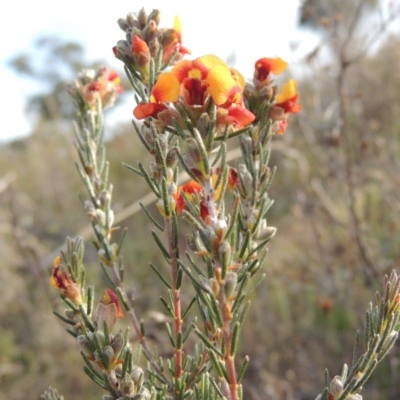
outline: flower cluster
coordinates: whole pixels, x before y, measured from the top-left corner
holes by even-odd
[[[173,102],[176,107],[182,106],[196,127],[201,117],[207,110],[211,99],[217,107],[217,127],[232,125],[236,128],[247,126],[255,119],[254,115],[244,107],[243,91],[245,86],[245,80],[237,70],[230,68],[219,57],[212,55],[206,55],[191,61],[187,60],[181,61],[174,66],[170,72],[162,73],[151,91],[150,103],[139,104],[134,111],[134,115],[138,120],[150,117],[156,118],[163,125],[171,125],[172,118],[179,118],[179,114],[164,103]]]
[[[87,69],[80,72],[77,79],[73,83],[69,85],[68,90],[81,110],[89,110],[96,111],[100,103],[101,108],[104,109],[113,105],[118,94],[122,93],[122,87],[120,84],[120,79],[118,75],[113,69],[101,68],[98,72],[91,69]]]
[[[148,16],[143,8],[138,14],[131,13],[124,19],[119,19],[118,23],[121,29],[126,33],[126,40],[120,40],[113,49],[114,55],[124,63],[139,74],[143,81],[147,83],[149,79],[151,59],[156,57],[160,50],[162,51],[162,62],[172,64],[180,60],[186,54],[190,54],[190,50],[186,49],[182,44],[181,28],[179,18],[175,17],[173,28],[166,29],[158,27],[160,20],[160,12],[154,9]]]
[[[263,104],[266,101],[269,105],[269,110],[267,114],[273,123],[272,132],[278,134],[282,134],[286,131],[288,124],[288,120],[290,113],[298,113],[301,109],[301,105],[297,103],[299,96],[296,89],[296,82],[292,79],[285,83],[280,93],[276,95],[277,88],[273,86],[273,75],[279,75],[287,68],[288,64],[279,57],[277,58],[262,58],[256,61],[252,85],[247,83],[245,95],[249,109],[257,115],[257,119],[260,119],[265,111]]]

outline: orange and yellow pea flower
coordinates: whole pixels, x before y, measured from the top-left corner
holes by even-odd
[[[262,58],[256,61],[255,66],[254,78],[258,81],[263,82],[268,79],[270,74],[278,75],[284,71],[288,67],[288,63],[278,57],[279,58]]]
[[[191,51],[182,45],[182,33],[180,21],[177,15],[174,19],[174,24],[173,28],[169,30],[169,35],[167,35],[163,44],[163,62],[167,62],[171,57],[178,47],[178,57],[181,58],[186,54],[191,54]]]
[[[108,289],[106,289],[104,294],[100,302],[101,303],[106,306],[111,304],[115,304],[117,309],[117,318],[123,318],[123,314],[121,306],[118,297],[112,290]]]
[[[245,81],[241,74],[238,71],[231,69],[225,65],[220,64],[212,68],[207,76],[208,90],[215,104],[219,107],[217,111],[217,125],[228,125],[232,124],[238,127],[243,127],[248,125],[254,121],[255,115],[244,107],[243,98],[243,90],[245,85]]]
[[[191,180],[185,184],[178,187],[176,195],[176,200],[177,214],[180,215],[184,209],[188,209],[187,208],[185,201],[183,197],[182,192],[184,192],[186,196],[191,201],[195,192],[201,195],[203,194],[203,186],[194,180]],[[229,167],[228,174],[228,187],[229,191],[232,191],[238,182],[238,177],[236,169]],[[203,220],[208,216],[208,211],[203,201],[200,201],[200,214]],[[221,169],[217,168],[216,173],[211,176],[213,186],[215,189],[215,186]],[[220,184],[214,192],[214,199],[218,200],[221,194],[222,188]]]
[[[60,257],[56,257],[54,261],[54,266],[50,282],[53,287],[57,289],[67,298],[77,305],[82,303],[81,291],[80,287],[66,271],[60,271],[60,265],[61,261]]]
[[[178,187],[176,194],[176,202],[177,214],[180,215],[185,208],[186,210],[186,204],[183,197],[182,192],[184,192],[186,196],[189,200],[192,200],[194,192],[201,193],[202,193],[203,189],[202,185],[201,185],[197,182],[195,180],[191,180],[185,184]]]
[[[159,112],[168,108],[164,103],[177,101],[180,93],[185,100],[190,105],[203,105],[208,94],[206,80],[209,71],[216,65],[225,63],[221,59],[213,55],[206,55],[193,60],[184,60],[177,63],[170,72],[163,73],[159,77],[151,92],[150,103],[140,103],[134,110],[134,116],[138,119],[143,119],[149,117],[156,117]]]
[[[204,105],[208,96],[208,86],[206,80],[211,69],[216,65],[225,63],[218,57],[213,55],[206,55],[193,60],[185,60],[178,63],[173,67],[171,71],[178,79],[181,85],[180,93],[187,105],[192,106],[200,106]]]
[[[288,113],[298,113],[301,109],[301,104],[297,103],[299,96],[296,89],[296,81],[292,79],[286,82],[276,100],[275,107],[279,107],[283,109],[285,114]]]
[[[277,97],[275,105],[270,109],[270,115],[274,121],[273,129],[276,134],[283,134],[286,130],[288,126],[288,118],[291,113],[298,113],[301,109],[301,104],[297,103],[299,96],[296,89],[296,84],[295,80],[291,79],[284,85],[281,92]],[[278,116],[280,112],[282,116],[272,117],[275,112]]]
[[[157,117],[158,113],[168,108],[164,103],[177,101],[180,94],[188,106],[200,106],[205,104],[209,94],[218,107],[217,114],[217,125],[234,125],[238,127],[246,126],[253,122],[255,118],[253,113],[244,108],[243,97],[243,90],[245,86],[245,81],[243,77],[238,71],[231,69],[219,58],[213,55],[206,55],[193,60],[187,60],[181,61],[174,66],[170,72],[161,74],[151,92],[150,103],[139,104],[134,110],[134,114],[137,119],[143,119],[149,117]]]
[[[173,102],[177,100],[179,95],[180,85],[178,80],[175,75],[170,72],[165,72],[160,75],[156,83],[152,89],[150,97],[150,103],[142,103],[135,107],[133,112],[134,116],[138,119],[143,119],[149,117],[156,117],[159,112],[168,108],[165,103],[169,102]]]

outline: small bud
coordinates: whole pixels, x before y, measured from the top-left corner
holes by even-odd
[[[149,41],[148,45],[150,53],[153,56],[151,57],[155,57],[158,53],[160,48],[160,45],[157,39],[155,39],[150,41]]]
[[[131,378],[127,377],[126,377],[121,381],[121,385],[120,387],[123,394],[129,396],[133,395],[135,392],[136,388],[135,384]]]
[[[71,309],[66,309],[64,312],[65,316],[70,319],[73,320],[75,320],[80,313],[79,311],[69,310]]]
[[[197,252],[203,250],[202,246],[200,244],[197,236],[186,236],[186,241],[187,245],[193,252]]]
[[[142,139],[143,139],[152,151],[154,148],[154,138],[152,133],[148,128],[144,126],[142,129],[141,134]]]
[[[148,19],[147,14],[144,8],[141,8],[138,14],[137,19],[142,29],[146,26],[147,20]]]
[[[104,357],[107,359],[109,365],[111,364],[115,354],[113,348],[110,346],[105,346],[103,352]]]
[[[115,335],[111,341],[111,345],[113,349],[115,354],[118,355],[121,351],[123,349],[124,343],[124,339],[121,333],[119,333]]]
[[[240,164],[242,165],[239,165],[239,174],[243,183],[244,189],[249,193],[251,193],[252,183],[253,183],[253,179],[250,173],[244,164]],[[239,185],[239,188],[241,188],[241,185]]]
[[[132,55],[131,45],[130,45],[128,40],[122,40],[118,41],[116,46],[113,49],[114,55],[119,59],[128,64],[133,64],[134,62],[133,53]],[[130,39],[130,35],[127,35],[129,38]]]
[[[139,22],[138,22],[135,14],[133,13],[128,13],[126,19],[126,23],[131,27],[135,27],[139,28]]]
[[[164,203],[163,199],[159,199],[156,204],[156,206],[161,216],[166,217],[167,217],[166,213],[165,212]]]
[[[343,389],[343,384],[342,380],[340,376],[335,376],[330,383],[330,385],[329,389],[331,394],[336,398],[342,393]]]
[[[168,148],[168,136],[165,134],[160,134],[156,136],[158,137],[157,138],[161,147],[163,154],[165,155]]]
[[[197,124],[197,128],[202,138],[204,139],[207,137],[209,129],[210,123],[210,117],[208,113],[203,113],[200,117]]]
[[[114,211],[110,209],[109,211],[108,209],[108,216],[107,214],[108,219],[105,221],[109,223],[107,225],[106,227],[105,225],[106,229],[110,229],[112,227],[114,220]]]
[[[119,18],[117,22],[117,23],[121,30],[123,30],[125,33],[129,27],[129,25],[125,19],[121,18]]]
[[[275,235],[277,231],[277,228],[268,226],[261,230],[260,231],[257,235],[257,239],[260,240],[272,239]]]
[[[213,228],[209,226],[206,227],[206,228],[199,231],[200,236],[203,243],[206,248],[207,251],[212,252],[214,246],[214,242],[216,238],[216,234]]]
[[[175,146],[168,151],[168,152],[166,156],[166,166],[173,169],[175,167],[179,160],[178,155],[178,148]]]
[[[202,162],[202,159],[201,154],[196,141],[194,138],[189,138],[185,140],[185,144],[187,152],[186,151],[186,156],[190,161],[190,165],[196,166],[197,165]]]
[[[153,21],[149,21],[142,31],[143,39],[147,42],[145,43],[149,43],[157,39],[158,31],[157,24]]]
[[[215,225],[215,230],[217,233],[219,237],[223,237],[228,228],[227,223],[225,219],[218,219]]]
[[[99,330],[97,331],[96,331],[95,335],[97,339],[102,346],[104,346],[105,342],[105,336],[103,332],[104,331]]]
[[[177,207],[177,205],[176,201],[175,196],[171,196],[171,195],[167,198],[169,198],[169,204],[171,212],[171,213],[175,211]],[[175,191],[172,192],[175,193]]]
[[[166,178],[167,184],[170,184],[172,182],[175,184],[173,181],[174,175],[174,173],[172,169],[168,167],[167,166],[166,173]]]
[[[262,168],[262,171],[260,177],[260,183],[263,183],[270,178],[271,174],[271,171],[269,167],[264,165]]]
[[[105,206],[106,204],[110,203],[111,197],[111,193],[107,190],[103,190],[100,195],[99,198],[101,206]]]
[[[106,216],[104,212],[102,210],[98,209],[95,212],[95,221],[100,227],[104,227],[106,222]]]
[[[140,384],[141,380],[142,380],[144,375],[143,370],[143,369],[137,366],[133,366],[132,369],[131,377],[135,384]]]
[[[252,231],[259,217],[259,215],[260,211],[257,209],[253,209],[251,212],[250,216],[247,219],[247,229],[251,231]]]
[[[87,339],[84,335],[81,335],[77,337],[77,341],[80,347],[86,355],[92,355],[93,353],[90,345],[88,340]]]
[[[245,149],[248,154],[251,154],[253,149],[253,142],[251,137],[247,135],[241,135],[239,140],[240,146],[241,148]]]
[[[225,288],[224,286],[225,294],[226,298],[228,301],[233,299],[236,293],[237,284],[237,280],[238,278],[236,273],[234,272],[230,272],[226,275],[225,284]]]
[[[161,13],[158,9],[154,9],[149,15],[147,21],[154,21],[158,27],[161,17]]]
[[[230,265],[231,261],[231,253],[232,251],[231,246],[227,241],[223,241],[219,246],[218,249],[218,253],[220,262],[223,269],[224,271]]]
[[[176,33],[174,29],[168,29],[164,31],[161,36],[160,41],[164,49],[176,43]]]
[[[220,290],[220,286],[218,282],[215,278],[211,278],[209,282],[209,287],[210,285],[211,290],[215,297],[218,297]]]
[[[147,388],[143,387],[140,389],[141,399],[142,400],[150,400],[151,396],[151,394],[150,392]]]
[[[177,191],[177,184],[176,186],[175,182],[170,182],[172,183],[169,183],[167,188],[169,196],[170,195],[172,195],[171,199],[175,202],[175,194]]]
[[[92,181],[93,185],[96,190],[97,191],[101,190],[103,186],[103,182],[101,178],[99,177],[94,177],[94,179]],[[95,202],[98,203],[98,201]]]
[[[99,354],[100,353],[96,350],[95,352],[94,350],[93,356],[94,354],[94,358],[97,363],[100,363],[101,362]]]

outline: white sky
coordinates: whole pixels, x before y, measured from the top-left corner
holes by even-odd
[[[13,0],[7,3],[7,12],[0,13],[0,74],[2,85],[0,142],[27,135],[31,130],[24,114],[25,96],[32,92],[32,88],[8,69],[6,63],[12,56],[32,49],[34,41],[40,36],[52,34],[67,40],[75,40],[84,45],[88,59],[104,59],[112,67],[121,69],[121,63],[114,58],[111,49],[124,35],[115,22],[121,17],[125,17],[128,12],[136,12],[144,3],[148,12],[155,8],[162,10],[161,26],[172,27],[174,15],[178,15],[181,21],[184,45],[192,50],[195,57],[212,52],[225,60],[234,51],[237,57],[236,66],[246,77],[251,77],[254,62],[261,57],[272,57],[279,56],[290,62],[295,58],[290,46],[300,41],[300,36],[310,45],[310,35],[297,31],[298,6],[301,0],[247,0],[243,1],[221,0],[204,0],[200,1],[180,0],[150,0],[142,1],[114,0],[110,3],[91,0],[71,0],[63,2],[46,0],[22,1]],[[133,105],[127,105],[128,113],[126,119],[130,118]]]

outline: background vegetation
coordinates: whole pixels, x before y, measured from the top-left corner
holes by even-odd
[[[265,263],[267,278],[255,295],[240,351],[250,356],[251,362],[245,381],[246,399],[313,400],[323,386],[323,368],[328,367],[332,376],[339,373],[343,363],[351,361],[354,332],[363,325],[365,307],[381,284],[384,275],[400,265],[400,35],[389,30],[392,15],[389,7],[382,10],[380,1],[304,1],[299,24],[320,34],[320,44],[297,65],[303,112],[284,135],[274,140],[272,164],[279,167],[271,192],[276,202],[270,214],[270,224],[279,228]],[[77,195],[83,189],[73,164],[76,156],[72,142],[71,106],[64,90],[64,82],[73,79],[76,70],[87,65],[81,45],[45,37],[40,43],[43,55],[41,65],[31,64],[29,55],[24,54],[12,61],[13,68],[25,77],[46,83],[47,89],[29,100],[27,110],[35,119],[31,137],[0,147],[0,251],[3,257],[0,272],[0,400],[36,398],[51,384],[67,398],[99,399],[101,392],[81,371],[82,362],[75,342],[51,311],[60,305],[48,282],[53,256],[67,236],[87,235],[87,220]],[[157,255],[144,232],[150,225],[142,213],[132,214],[130,205],[148,193],[144,184],[122,166],[121,161],[134,165],[143,153],[127,117],[111,131],[108,148],[114,192],[115,210],[128,215],[119,224],[129,228],[124,251],[127,281],[132,287],[138,308],[147,322],[155,344],[164,352],[164,338],[161,333],[157,282],[147,266]],[[400,348],[398,343],[364,389],[364,399],[400,399]],[[88,245],[87,260],[91,276],[98,286],[106,284]]]

